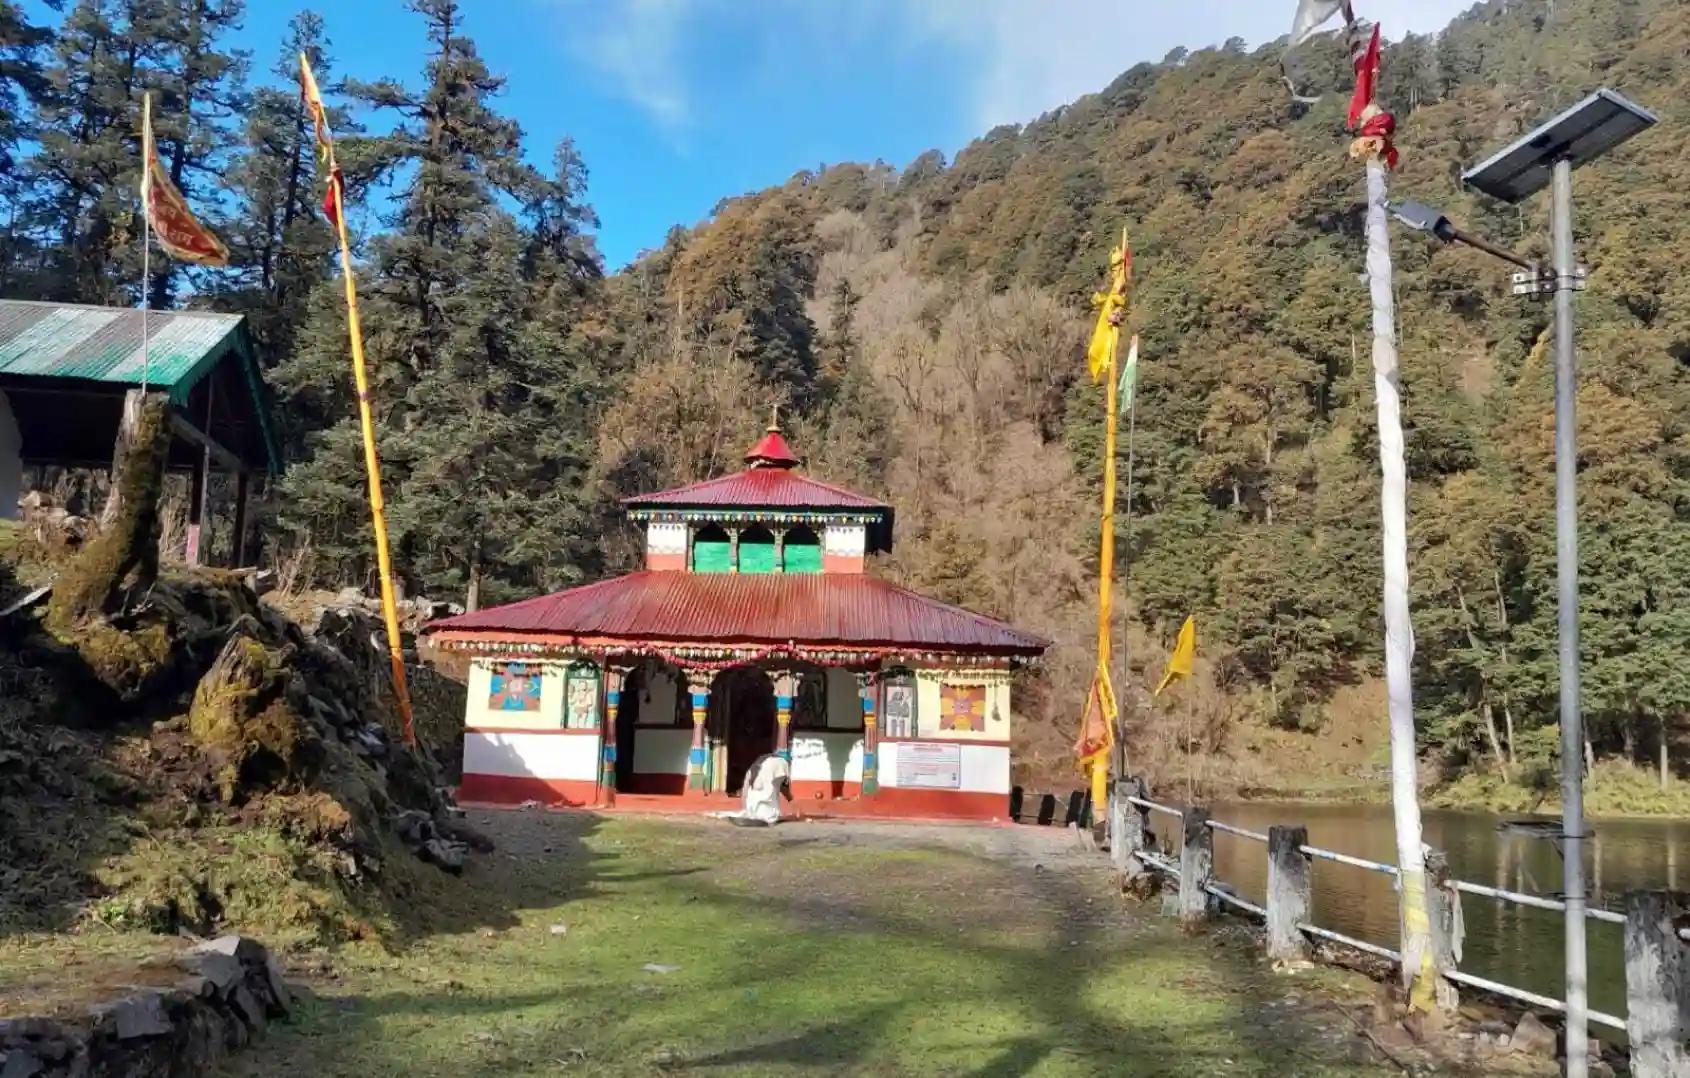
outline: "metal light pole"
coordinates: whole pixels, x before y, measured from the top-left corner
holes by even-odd
[[[1553,165],[1552,223],[1555,279],[1556,332],[1555,415],[1559,700],[1563,834],[1565,990],[1567,1013],[1566,1051],[1567,1075],[1580,1078],[1587,1074],[1587,1013],[1586,894],[1583,866],[1583,728],[1580,702],[1579,589],[1577,483],[1576,361],[1573,298],[1581,283],[1573,254],[1571,160],[1563,155]]]
[[[1552,186],[1553,290],[1556,307],[1556,512],[1561,760],[1565,918],[1566,1073],[1571,1078],[1583,1078],[1588,1074],[1586,896],[1583,866],[1583,732],[1580,702],[1577,511],[1576,364],[1573,300],[1585,276],[1574,260],[1571,171],[1656,123],[1655,116],[1612,91],[1603,88],[1462,176],[1467,185],[1513,204],[1548,186]],[[1541,294],[1545,283],[1540,272],[1519,291]]]

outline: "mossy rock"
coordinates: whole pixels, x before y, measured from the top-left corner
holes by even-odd
[[[324,754],[321,738],[295,705],[288,662],[292,649],[275,649],[244,633],[233,634],[196,689],[189,715],[189,734],[220,763],[218,779],[223,800],[235,802],[249,789],[269,789],[286,782],[309,779]]]

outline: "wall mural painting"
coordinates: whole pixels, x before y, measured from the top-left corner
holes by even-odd
[[[940,696],[941,704],[940,731],[957,731],[980,732],[986,730],[986,686],[942,684]]]
[[[518,712],[539,712],[541,707],[542,673],[540,668],[529,664],[512,662],[495,668],[491,678],[488,708],[495,711]]]
[[[884,687],[884,712],[883,723],[886,736],[894,738],[912,738],[917,736],[916,711],[917,690],[913,679],[906,677],[896,677],[887,680]]]
[[[573,729],[592,729],[598,726],[599,682],[597,671],[589,668],[573,670],[569,672],[566,694],[566,727]]]

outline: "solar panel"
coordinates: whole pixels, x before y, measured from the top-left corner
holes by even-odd
[[[1577,168],[1655,124],[1656,116],[1606,87],[1593,94],[1462,175],[1465,184],[1508,203],[1518,203],[1550,184],[1555,163],[1566,158]]]

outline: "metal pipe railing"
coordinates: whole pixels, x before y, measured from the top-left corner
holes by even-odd
[[[1137,797],[1129,797],[1125,799],[1130,803],[1150,811],[1155,811],[1178,817],[1183,817],[1183,812],[1178,809]]]
[[[1512,998],[1561,1013],[1565,1011],[1564,1002],[1539,994],[1457,970],[1448,970],[1444,975],[1453,981]],[[1621,1031],[1626,1029],[1625,1021],[1615,1016],[1594,1010],[1587,1010],[1587,1019]]]
[[[1299,851],[1311,856],[1393,876],[1399,874],[1399,870],[1396,866],[1307,845],[1299,846]]]
[[[1264,833],[1256,832],[1217,821],[1211,820],[1207,822],[1207,826],[1213,830],[1264,843],[1268,843],[1268,836]]]
[[[1551,997],[1451,968],[1443,973],[1451,981],[1564,1014],[1566,1004]],[[1508,890],[1461,880],[1448,881],[1455,891],[1486,897],[1506,903],[1564,913],[1568,905],[1564,900]],[[1399,964],[1402,960],[1398,951],[1304,921],[1296,926],[1308,935],[1352,948]],[[1298,850],[1311,857],[1393,876],[1401,876],[1397,866],[1305,844]],[[1202,890],[1218,901],[1265,919],[1266,909],[1210,881]],[[1155,869],[1177,879],[1181,876],[1179,862],[1139,849],[1134,856]],[[1266,844],[1268,835],[1211,819],[1205,825],[1211,830]],[[1625,1019],[1603,1012],[1587,1009],[1587,1020],[1624,1032],[1626,1027]],[[1587,907],[1584,916],[1593,920],[1623,925],[1627,919],[1621,912]],[[1183,818],[1182,810],[1141,798],[1129,797],[1128,802],[1144,809]],[[1690,927],[1677,931],[1678,938],[1690,943]]]
[[[1400,963],[1401,957],[1397,951],[1309,923],[1299,922],[1297,927],[1308,934],[1352,947],[1365,952]]]

